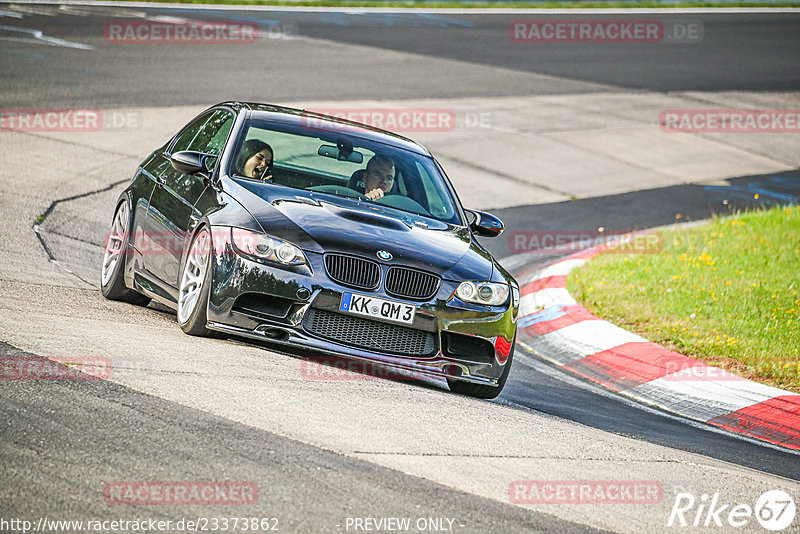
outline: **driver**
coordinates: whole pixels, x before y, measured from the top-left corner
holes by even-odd
[[[267,181],[272,179],[273,151],[271,147],[266,143],[257,139],[250,139],[244,143],[237,159],[235,167],[237,172],[247,177]]]
[[[379,155],[375,155],[368,161],[364,177],[365,192],[365,196],[371,200],[376,200],[382,197],[391,191],[394,185],[395,177],[395,168],[394,161],[388,157]]]

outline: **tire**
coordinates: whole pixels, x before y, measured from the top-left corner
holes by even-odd
[[[210,230],[203,225],[194,235],[188,252],[183,262],[179,287],[177,319],[182,330],[188,335],[206,337],[221,337],[218,333],[212,331],[207,328],[207,312],[211,282],[210,269],[212,253],[212,242]]]
[[[492,386],[472,383],[449,378],[447,380],[451,392],[472,397],[484,399],[493,399],[500,395],[504,387],[508,377],[513,359],[513,356],[516,344],[516,339],[514,338],[507,362],[496,386]]]
[[[126,302],[142,306],[147,306],[151,299],[127,287],[124,280],[124,273],[127,255],[129,250],[127,245],[130,228],[130,210],[127,199],[118,205],[115,212],[110,231],[106,240],[103,262],[101,268],[101,291],[104,297],[108,299]]]

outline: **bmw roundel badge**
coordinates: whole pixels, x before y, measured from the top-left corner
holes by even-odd
[[[382,260],[387,261],[391,260],[393,258],[392,254],[387,251],[383,250],[379,250],[376,254],[378,258]]]

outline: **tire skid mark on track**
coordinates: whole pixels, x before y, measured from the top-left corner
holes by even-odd
[[[60,264],[50,248],[48,246],[44,237],[43,233],[51,233],[43,231],[41,227],[59,203],[77,200],[93,195],[109,191],[116,187],[129,181],[129,179],[124,179],[112,183],[104,187],[90,191],[54,200],[41,215],[37,216],[32,225],[32,229],[47,255],[50,262],[58,266],[66,272],[76,277],[83,282],[92,285],[97,284],[85,279],[75,272]],[[55,235],[63,235],[55,232],[51,232]],[[70,236],[63,236],[72,239],[74,238]],[[96,244],[87,241],[87,244]]]

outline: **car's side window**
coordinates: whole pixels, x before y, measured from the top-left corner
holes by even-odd
[[[194,143],[204,148],[196,148],[190,149],[200,151],[217,156],[221,153],[234,122],[234,117],[230,112],[223,110],[217,110],[209,119],[197,136]]]
[[[440,195],[435,187],[431,178],[425,168],[417,162],[415,164],[425,191],[430,211],[433,215],[439,218],[449,219],[454,215],[443,202]]]
[[[197,151],[219,156],[235,120],[231,112],[224,110],[217,110],[200,117],[181,132],[172,147],[172,153],[185,150]]]
[[[173,153],[185,150],[189,150],[189,147],[197,136],[199,132],[207,122],[211,114],[204,114],[187,126],[178,136],[172,146],[171,151]]]

